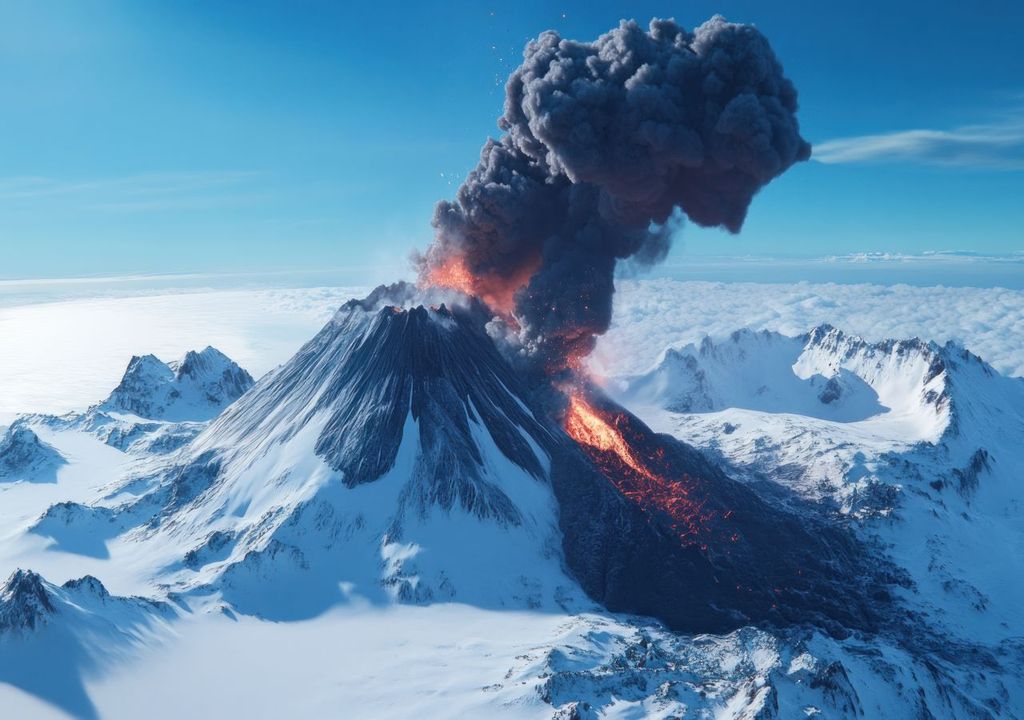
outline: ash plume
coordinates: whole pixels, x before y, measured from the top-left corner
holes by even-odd
[[[740,231],[753,196],[770,181],[810,154],[810,146],[799,134],[796,93],[765,38],[756,28],[715,17],[690,33],[671,20],[653,19],[647,31],[629,20],[590,43],[567,40],[550,30],[526,46],[523,62],[507,82],[504,112],[498,124],[505,134],[484,144],[478,166],[470,172],[453,201],[440,201],[434,215],[435,241],[417,260],[421,284],[455,287],[482,298],[500,317],[493,326],[528,363],[546,372],[567,368],[589,353],[611,321],[615,266],[622,259],[650,265],[664,260],[681,213],[700,226],[719,226],[733,233]]]

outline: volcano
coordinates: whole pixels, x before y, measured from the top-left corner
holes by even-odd
[[[792,498],[763,496],[717,469],[699,451],[655,432],[584,380],[560,386],[519,376],[487,332],[488,312],[476,299],[397,283],[344,305],[316,337],[231,406],[185,449],[173,466],[147,479],[151,488],[136,504],[152,516],[139,533],[162,552],[174,588],[195,592],[217,592],[237,609],[268,617],[305,617],[347,599],[418,601],[454,600],[492,607],[552,608],[595,601],[613,611],[654,616],[677,630],[711,632],[757,623],[777,625],[812,622],[835,633],[879,627],[888,585],[896,581],[849,533],[807,511],[794,511]]]

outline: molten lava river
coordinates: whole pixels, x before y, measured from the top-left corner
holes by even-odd
[[[623,415],[603,415],[578,394],[569,395],[569,405],[564,420],[564,428],[569,435],[584,447],[590,457],[608,479],[627,497],[651,515],[664,517],[685,545],[700,544],[703,551],[707,549],[708,532],[714,513],[705,507],[705,502],[693,498],[694,482],[685,472],[679,479],[670,477],[655,468],[665,465],[664,450],[657,447],[652,457],[644,457],[642,452],[628,442],[621,428],[626,425]]]

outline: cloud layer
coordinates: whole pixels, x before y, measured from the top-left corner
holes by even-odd
[[[175,359],[189,349],[215,345],[257,376],[286,360],[321,327],[343,301],[366,293],[359,288],[317,288],[284,290],[231,290],[166,294],[143,297],[101,298],[0,308],[0,425],[15,413],[32,411],[61,412],[82,408],[104,397],[117,382],[131,355],[152,352],[165,359]],[[825,321],[871,340],[916,336],[941,342],[955,338],[1003,372],[1024,377],[1024,292],[1000,289],[821,284],[777,284],[692,282],[662,279],[619,281],[612,329],[598,344],[593,365],[607,374],[630,374],[648,369],[666,347],[698,341],[706,334],[721,338],[742,327],[765,328],[797,335]]]
[[[365,293],[359,288],[315,288],[298,290],[232,290],[176,293],[141,297],[97,298],[0,308],[0,425],[14,413],[35,412],[59,413],[83,408],[104,398],[117,383],[132,355],[152,353],[166,361],[180,358],[187,350],[214,345],[257,377],[288,358],[321,327],[345,300]]]
[[[871,341],[915,336],[939,342],[955,339],[1004,373],[1024,377],[1024,292],[999,288],[970,288],[891,286],[864,284],[774,284],[693,282],[661,279],[619,282],[613,327],[600,341],[592,360],[595,368],[607,374],[633,374],[650,368],[665,348],[699,341],[705,334],[719,339],[740,328],[767,329],[797,335],[826,322]]]

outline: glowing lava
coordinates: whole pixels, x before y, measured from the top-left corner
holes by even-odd
[[[539,259],[530,260],[514,271],[504,276],[493,273],[482,272],[474,273],[463,257],[453,255],[440,264],[435,264],[424,270],[419,281],[422,286],[453,289],[478,298],[506,318],[512,318],[515,307],[515,294],[521,288],[527,285],[540,264]]]
[[[452,257],[446,263],[430,268],[420,283],[426,286],[440,287],[457,290],[470,295],[474,295],[475,279],[461,257]]]
[[[705,510],[703,503],[691,499],[688,484],[693,481],[685,474],[678,480],[665,477],[652,469],[651,464],[634,449],[615,425],[619,418],[609,421],[577,394],[571,394],[569,398],[569,406],[564,419],[565,431],[576,441],[598,452],[589,453],[610,481],[624,494],[647,512],[660,511],[666,515],[671,526],[686,544],[703,543],[707,536],[706,530],[713,514]],[[664,451],[657,449],[655,458],[661,460]]]
[[[587,404],[577,396],[572,396],[565,423],[567,432],[577,441],[604,451],[613,452],[628,466],[652,482],[658,482],[658,478],[639,462],[626,442],[621,433],[606,422]]]

